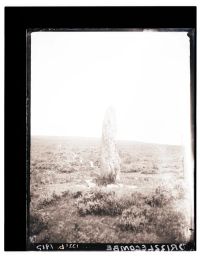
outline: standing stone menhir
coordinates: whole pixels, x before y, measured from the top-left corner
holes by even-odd
[[[103,123],[102,134],[101,158],[101,173],[100,178],[103,184],[108,184],[118,182],[120,178],[120,159],[117,151],[116,144],[116,120],[114,108],[110,107],[106,111]]]

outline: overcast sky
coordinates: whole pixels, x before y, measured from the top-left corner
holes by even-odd
[[[111,105],[115,107],[117,120],[117,138],[148,142],[175,144],[182,144],[189,132],[189,104],[190,84],[189,61],[189,39],[185,32],[133,32],[33,32],[31,37],[31,135],[81,136],[101,137],[102,123],[106,109]]]

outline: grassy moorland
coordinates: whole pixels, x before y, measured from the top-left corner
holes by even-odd
[[[30,241],[44,243],[54,242],[93,243],[175,243],[187,241],[189,228],[187,206],[188,202],[185,193],[185,189],[183,181],[183,155],[181,147],[130,142],[117,142],[121,163],[121,176],[120,183],[116,185],[100,185],[99,181],[100,167],[100,141],[95,139],[47,137],[33,137],[31,144],[31,168],[30,195],[31,199],[30,206]]]

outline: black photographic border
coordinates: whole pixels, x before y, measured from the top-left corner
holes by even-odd
[[[194,159],[194,189],[195,193],[194,198],[195,215],[194,220],[195,224],[194,241],[184,247],[184,250],[196,250],[196,8],[195,6],[173,7],[166,6],[158,7],[104,7],[5,7],[5,94],[4,92],[5,104],[4,132],[5,138],[4,144],[5,180],[5,190],[4,233],[4,251],[13,251],[38,250],[34,244],[28,247],[27,240],[28,228],[27,230],[28,218],[27,214],[29,207],[29,179],[30,155],[30,89],[28,85],[30,82],[30,72],[29,68],[30,58],[30,39],[29,35],[30,31],[83,30],[132,30],[155,29],[159,31],[165,30],[172,31],[187,31],[190,38],[190,62],[191,84],[191,101],[192,147]],[[67,247],[63,250],[93,250],[109,250],[107,244],[78,244],[80,248],[72,247]],[[111,244],[110,250],[123,250],[124,244]],[[55,250],[58,245],[53,248],[49,247],[42,250]],[[166,246],[166,250],[172,250]],[[146,245],[148,250],[151,246]],[[130,246],[135,244],[126,244]]]

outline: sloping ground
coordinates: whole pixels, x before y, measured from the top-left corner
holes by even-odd
[[[100,188],[96,187],[91,189],[66,191],[58,195],[54,194],[49,200],[42,202],[33,208],[32,212],[32,217],[37,217],[40,222],[32,222],[32,227],[31,231],[38,231],[38,233],[31,232],[31,239],[35,242],[58,242],[113,243],[164,243],[186,242],[191,236],[190,226],[184,206],[188,207],[188,202],[180,188],[173,190],[173,196],[167,188],[159,187],[154,191],[150,191],[145,193],[140,190],[115,187],[106,187]],[[42,228],[37,229],[38,225]]]
[[[121,159],[121,180],[119,184],[100,188],[96,185],[95,180],[99,171],[99,144],[94,140],[90,142],[82,140],[80,146],[78,141],[74,143],[68,139],[53,140],[38,138],[32,141],[31,168],[31,197],[30,242],[68,242],[117,243],[173,243],[186,241],[191,235],[189,220],[190,216],[187,211],[191,205],[185,195],[185,189],[182,185],[183,179],[182,152],[180,147],[170,146],[120,143],[119,147]]]

